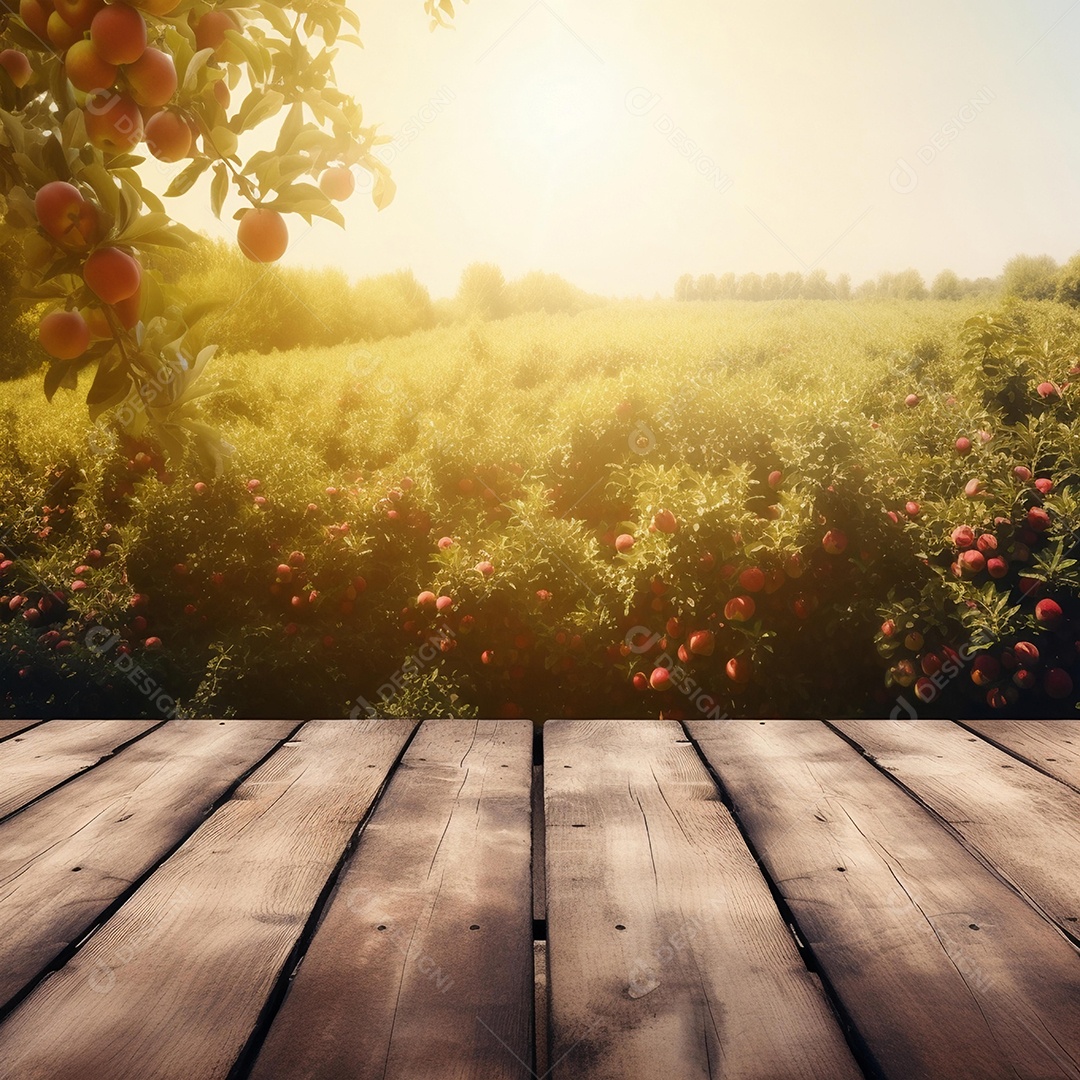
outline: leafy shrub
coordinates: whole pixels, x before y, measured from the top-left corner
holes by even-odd
[[[789,715],[1071,715],[1075,709],[1079,434],[1073,391],[1080,312],[1054,303],[1013,304],[990,317],[967,301],[902,303],[872,300],[852,319],[838,303],[617,304],[582,312],[440,327],[383,343],[232,357],[232,387],[206,399],[207,410],[237,450],[214,481],[179,478],[151,448],[99,426],[86,438],[71,394],[41,404],[32,379],[12,383],[0,435],[7,470],[0,471],[3,712],[13,715],[160,715],[175,702],[190,715],[347,715],[356,710],[507,716]]]

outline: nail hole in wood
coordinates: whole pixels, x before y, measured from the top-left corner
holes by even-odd
[[[837,867],[838,872],[846,872],[846,867]]]
[[[72,872],[79,872],[83,869],[82,868],[81,866],[76,866],[72,868]]]
[[[470,926],[470,930],[474,931],[479,929],[480,928],[478,924],[471,924]]]
[[[381,931],[385,931],[387,927],[386,926],[385,924],[380,924],[377,926],[377,930]]]
[[[621,931],[625,930],[626,928],[624,924],[616,924],[614,929]]]
[[[981,928],[977,925],[979,924],[971,923],[973,924],[969,924],[969,928],[973,930],[978,930]]]

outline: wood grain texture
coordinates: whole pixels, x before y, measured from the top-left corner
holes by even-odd
[[[27,732],[20,738],[0,743],[0,818],[6,817],[50,789],[97,764],[134,739],[151,731],[164,721],[140,721],[102,720],[94,721],[52,720]]]
[[[0,720],[0,741],[6,740],[36,725],[43,722],[39,720],[15,720]]]
[[[1075,938],[1080,930],[1080,793],[1020,762],[950,721],[930,720],[900,725],[885,721],[838,721],[833,724],[932,811],[947,822],[968,848],[976,852],[1031,902]]]
[[[1080,1028],[1075,1021],[1080,992],[1080,958],[1069,942],[966,849],[929,813],[824,724],[817,721],[689,722],[687,726],[734,801],[739,818],[762,863],[785,900],[822,971],[843,1004],[881,1075],[891,1080],[1066,1080],[1080,1076]]]
[[[80,938],[109,905],[197,827],[227,788],[297,727],[296,722],[216,721],[186,720],[167,723],[117,756],[50,794],[0,826],[0,1008],[69,946]]]
[[[1041,769],[1050,775],[1080,791],[1080,720],[989,720],[985,721],[965,721],[963,725],[983,738]]]
[[[226,802],[172,855],[60,970],[39,985],[0,1026],[0,1076],[30,1080],[207,1080],[225,1077],[252,1030],[269,993],[342,852],[415,726],[413,721],[328,721],[308,723],[243,782]]]
[[[548,962],[554,1077],[558,1080],[662,1080],[687,1077],[723,1077],[729,1080],[839,1080],[861,1076],[818,983],[806,968],[764,880],[712,780],[679,724],[671,721],[551,721],[545,727],[545,795],[547,831]]]
[[[532,1055],[533,955],[530,891],[530,803],[532,728],[530,721],[436,720],[423,723],[359,839],[258,1057],[250,1080],[523,1080],[530,1075]]]

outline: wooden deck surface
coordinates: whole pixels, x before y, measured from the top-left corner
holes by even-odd
[[[1080,1080],[1080,721],[550,721],[537,748],[529,721],[179,721],[0,721],[0,1080],[620,1080]]]

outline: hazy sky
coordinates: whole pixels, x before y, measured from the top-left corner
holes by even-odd
[[[945,265],[967,276],[997,273],[1006,259],[1021,251],[1066,258],[1080,248],[1080,5],[1072,0],[860,0],[746,2],[602,0],[475,0],[460,9],[455,30],[428,34],[420,0],[351,0],[363,20],[364,51],[342,48],[340,81],[398,141],[389,153],[399,189],[396,203],[379,215],[365,195],[346,204],[347,234],[324,222],[295,242],[286,263],[341,265],[354,277],[410,266],[437,296],[451,294],[464,264],[478,260],[498,262],[510,278],[535,267],[559,273],[586,288],[608,294],[670,294],[679,273],[807,270],[816,265],[860,279],[913,265],[929,279]]]

